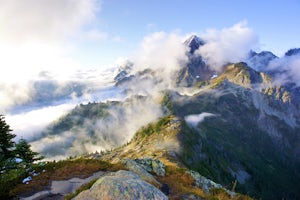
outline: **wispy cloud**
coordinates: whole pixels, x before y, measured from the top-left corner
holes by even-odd
[[[172,71],[179,68],[182,61],[187,61],[186,50],[187,50],[183,43],[183,38],[180,34],[174,33],[159,32],[155,32],[145,37],[141,43],[140,47],[137,52],[132,58],[132,59],[136,66],[143,68],[162,69],[168,71]]]
[[[10,106],[23,104],[30,101],[35,92],[34,89],[36,81],[48,79],[62,82],[62,80],[70,81],[70,74],[74,74],[78,70],[84,68],[75,59],[68,55],[77,47],[68,43],[68,38],[76,37],[84,32],[87,25],[95,19],[96,12],[100,11],[101,5],[101,1],[95,0],[45,0],[41,1],[31,0],[25,1],[12,0],[8,1],[1,1],[0,12],[0,55],[1,53],[0,65],[3,69],[0,75],[0,93],[1,107],[0,112],[3,114]]]
[[[39,135],[42,131],[49,123],[50,122],[56,120],[68,111],[72,109],[75,105],[73,104],[62,104],[62,105],[46,107],[44,108],[31,111],[19,114],[13,115],[8,115],[6,116],[6,120],[17,136],[16,140],[17,139],[23,138],[30,141],[34,138],[39,137]]]
[[[96,29],[91,29],[93,30],[89,30],[86,34],[88,39],[94,41],[103,41],[108,39],[109,38],[109,34]]]
[[[160,105],[155,103],[151,97],[132,97],[121,103],[113,105],[106,109],[107,114],[104,118],[94,119],[86,118],[83,124],[73,126],[70,130],[58,134],[56,133],[52,133],[32,142],[32,145],[35,150],[42,153],[51,159],[60,156],[61,158],[73,155],[110,149],[122,145],[131,139],[133,135],[140,127],[144,126],[153,121],[162,115]],[[75,119],[82,116],[75,116],[71,119]]]
[[[223,65],[228,63],[239,62],[243,60],[248,54],[250,50],[257,47],[258,39],[253,30],[247,26],[247,23],[243,21],[232,26],[233,27],[226,28],[219,30],[212,29],[208,30],[203,34],[199,36],[205,41],[205,45],[201,46],[197,53],[202,56],[209,66],[217,71],[221,70]]]
[[[203,113],[192,115],[185,116],[184,118],[187,123],[192,126],[197,127],[197,125],[205,120],[205,118],[212,117],[216,116],[216,115],[211,113],[203,112]]]
[[[296,55],[289,56],[285,56],[277,59],[275,59],[269,63],[268,67],[265,69],[268,70],[280,72],[275,74],[275,82],[277,82],[279,84],[283,84],[287,83],[292,82],[296,83],[297,86],[300,86],[300,72],[299,68],[300,64],[300,54],[296,54]]]
[[[100,9],[100,2],[96,0],[79,0],[75,1],[71,0],[45,0],[41,1],[31,0],[24,1],[12,0],[7,1],[1,1],[0,14],[0,41],[2,41],[13,43],[21,43],[33,40],[45,41],[61,39],[62,37],[69,36],[77,32],[85,24],[95,18],[95,12]]]

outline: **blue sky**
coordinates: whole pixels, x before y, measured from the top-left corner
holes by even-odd
[[[48,70],[50,68],[57,69],[63,73],[68,73],[69,68],[102,68],[113,67],[118,57],[128,57],[138,50],[143,38],[156,32],[163,31],[167,33],[175,32],[181,35],[193,33],[199,34],[204,33],[209,29],[221,30],[232,26],[242,21],[246,21],[249,28],[253,30],[258,39],[258,45],[257,50],[270,50],[280,56],[290,48],[300,47],[300,28],[299,24],[300,14],[300,0],[267,0],[263,1],[253,0],[191,0],[187,1],[179,0],[92,0],[29,0],[25,1],[11,0],[0,0],[0,9],[0,51],[6,59],[0,63],[10,69],[14,69],[12,73],[5,75],[6,78],[11,76],[16,70],[20,70],[26,74],[30,71]]]
[[[105,51],[109,52],[109,56],[115,52],[120,55],[128,53],[136,49],[139,43],[146,35],[156,31],[161,31],[170,32],[178,30],[182,33],[192,33],[190,32],[200,33],[210,28],[219,29],[229,27],[241,21],[246,20],[249,26],[255,32],[259,39],[259,45],[261,50],[270,50],[279,55],[283,54],[287,49],[300,46],[300,26],[298,26],[300,17],[300,1],[293,0],[283,1],[285,0],[265,1],[252,1],[228,0],[224,1],[218,0],[197,0],[190,1],[168,0],[160,1],[156,0],[148,1],[127,1],[109,0],[102,3],[101,10],[96,16],[99,20],[97,25],[100,30],[121,38],[121,42],[115,43],[111,41],[98,44],[94,44],[95,48],[100,48],[103,44],[106,48],[102,51],[105,55]],[[111,52],[110,48],[114,48]]]

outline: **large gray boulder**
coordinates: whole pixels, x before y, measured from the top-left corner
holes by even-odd
[[[88,190],[81,192],[78,196],[73,199],[77,200],[114,200],[118,199],[135,200],[166,200],[169,198],[155,187],[147,182],[143,180],[136,174],[130,171],[119,170],[121,171],[113,173],[107,175],[98,179],[94,185]]]

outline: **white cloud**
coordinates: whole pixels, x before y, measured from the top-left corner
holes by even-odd
[[[86,33],[88,38],[89,39],[93,41],[103,41],[107,39],[108,39],[109,36],[108,33],[104,32],[100,32],[102,31],[95,29],[93,29],[91,30]]]
[[[178,69],[180,65],[180,62],[187,61],[187,57],[185,54],[187,50],[183,43],[183,37],[176,33],[155,32],[144,38],[137,53],[133,57],[133,62],[138,66],[144,68],[163,69],[167,71],[173,71]]]
[[[216,116],[214,114],[210,113],[203,112],[203,113],[193,115],[189,115],[184,117],[185,121],[192,126],[195,126],[196,127],[199,123],[204,121],[205,118],[210,117]]]
[[[27,83],[22,82],[16,83],[7,84],[3,82],[0,82],[0,99],[1,105],[0,112],[3,113],[1,114],[6,113],[7,109],[14,105],[19,105],[28,101],[31,99],[32,93],[33,92],[31,89],[30,84],[26,82]]]
[[[6,118],[7,123],[8,123],[13,130],[13,132],[17,135],[16,139],[25,138],[23,139],[29,140],[34,139],[32,138],[38,137],[42,130],[51,122],[57,119],[70,110],[76,105],[73,104],[63,104],[61,105],[48,107],[28,112],[15,115],[7,115]]]
[[[185,65],[188,60],[186,53],[188,48],[183,44],[185,38],[176,32],[171,33],[161,32],[155,32],[145,37],[142,41],[138,50],[130,59],[134,64],[134,70],[141,71],[144,69],[149,69],[156,70],[156,78],[159,78],[161,82],[159,86],[157,83],[148,84],[151,87],[155,84],[154,88],[145,88],[151,91],[155,88],[158,91],[172,87],[173,87],[176,79],[176,72],[180,70],[181,67]]]
[[[99,100],[97,96],[98,93],[102,95],[110,95],[110,92],[103,93],[104,88],[112,86],[114,77],[117,72],[113,70],[107,70],[105,71],[93,69],[79,70],[77,71],[71,70],[66,74],[62,68],[61,72],[57,71],[56,72],[42,71],[36,75],[25,75],[26,74],[25,72],[21,73],[20,70],[16,72],[12,71],[10,76],[8,71],[1,74],[3,77],[0,81],[0,113],[7,115],[14,106],[27,106],[33,105],[42,100],[51,104],[68,98],[69,100],[73,98],[72,94],[74,94],[74,98],[78,98],[78,94],[82,94],[79,100],[86,101],[90,101]],[[21,76],[17,78],[12,73],[16,73]],[[9,80],[10,77],[14,77],[15,80]],[[23,74],[26,77],[22,77]]]
[[[159,104],[154,103],[151,98],[130,98],[122,103],[110,106],[107,110],[108,114],[104,117],[99,119],[93,119],[89,120],[88,118],[79,126],[73,126],[70,130],[57,134],[51,134],[32,142],[33,149],[46,155],[49,159],[58,156],[66,157],[72,155],[80,155],[84,153],[110,149],[121,145],[129,141],[137,130],[160,117],[163,115]],[[92,131],[92,135],[88,134]]]
[[[0,0],[0,41],[11,42],[15,43],[24,42],[31,40],[53,40],[76,33],[81,27],[81,26],[94,19],[96,10],[101,8],[98,0],[94,0],[28,0],[24,1],[16,0]]]
[[[50,74],[49,78],[55,77],[55,80],[61,80],[70,81],[72,75],[78,70],[84,67],[71,55],[76,49],[76,42],[69,43],[69,39],[79,38],[88,31],[86,30],[96,17],[96,13],[100,10],[101,4],[101,0],[28,0],[24,1],[14,0],[0,0],[0,53],[1,57],[0,62],[1,69],[0,78],[0,87],[1,113],[11,106],[29,101],[32,96],[33,84],[36,80],[41,78],[40,73],[46,73]],[[91,30],[91,35],[100,39],[100,31]],[[102,38],[106,35],[101,35]]]
[[[221,30],[217,30],[213,29],[207,30],[206,33],[199,35],[204,40],[206,44],[200,47],[200,49],[196,52],[201,55],[212,68],[216,70],[220,70],[223,65],[232,62],[239,62],[245,58],[251,49],[256,48],[258,40],[252,29],[248,27],[246,22],[241,22],[229,28],[225,28]]]
[[[300,69],[299,71],[300,63],[300,55],[298,54],[299,55],[287,56],[276,59],[270,62],[267,68],[267,70],[274,70],[282,72],[285,72],[283,73],[278,73],[275,78],[275,82],[279,84],[283,84],[291,81],[297,84],[297,86],[300,86]]]
[[[73,59],[68,56],[74,49],[74,44],[70,45],[67,40],[68,36],[74,36],[82,34],[83,28],[89,24],[95,17],[96,12],[100,10],[100,1],[96,0],[28,0],[24,1],[14,0],[0,0],[0,52],[1,56],[0,65],[5,69],[0,75],[1,81],[20,81],[20,79],[30,79],[33,74],[37,74],[41,71],[48,70],[48,71],[55,70],[63,74],[69,73],[70,69],[83,67]],[[92,35],[99,37],[100,30]]]

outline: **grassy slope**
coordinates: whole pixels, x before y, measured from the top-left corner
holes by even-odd
[[[185,127],[180,135],[178,139],[181,143],[183,150],[181,157],[182,161],[189,167],[216,181],[227,185],[232,183],[234,179],[230,174],[229,169],[234,169],[238,166],[241,166],[253,177],[243,185],[238,184],[238,190],[251,195],[268,199],[272,199],[295,194],[299,195],[300,187],[299,163],[295,162],[295,158],[289,154],[289,149],[284,146],[279,148],[272,138],[263,130],[258,126],[259,112],[254,105],[243,100],[243,96],[237,92],[237,94],[228,93],[221,96],[217,96],[213,93],[206,93],[193,97],[188,97],[183,101],[177,96],[170,95],[166,105],[172,110],[175,115],[182,117],[191,114],[198,114],[202,112],[209,112],[219,115],[216,117],[207,119],[196,128]],[[297,130],[287,126],[279,119],[273,116],[268,116],[275,126],[283,133],[286,140],[293,142],[293,138]],[[244,90],[243,95],[249,91]]]
[[[172,115],[168,115],[159,119],[159,120],[148,125],[142,128],[136,133],[131,142],[123,146],[108,152],[101,156],[102,159],[114,162],[118,162],[120,159],[127,158],[136,158],[149,157],[159,159],[165,163],[167,167],[167,173],[165,177],[155,177],[162,183],[167,184],[170,188],[169,199],[181,199],[182,195],[187,194],[193,194],[206,199],[251,199],[250,197],[239,194],[233,198],[229,196],[222,190],[219,191],[215,190],[208,194],[205,194],[202,189],[195,187],[193,179],[190,175],[186,173],[187,168],[182,163],[180,156],[184,154],[186,146],[180,147],[178,139],[181,134],[185,134],[188,129],[183,121]],[[187,136],[191,136],[188,133]]]

